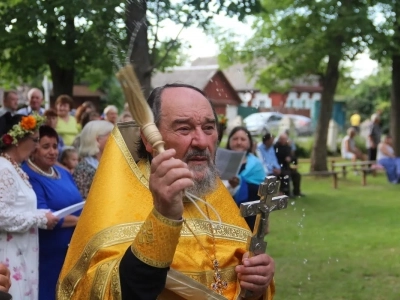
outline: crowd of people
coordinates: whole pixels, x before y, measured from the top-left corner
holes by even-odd
[[[252,292],[251,299],[272,299],[275,290],[273,281],[274,261],[266,254],[249,257],[246,251],[247,238],[254,226],[255,218],[242,219],[237,211],[241,203],[258,199],[258,188],[267,175],[278,176],[281,181],[280,192],[293,197],[301,197],[301,176],[298,171],[294,144],[285,132],[275,137],[269,133],[263,136],[261,141],[256,141],[245,127],[236,127],[229,133],[226,149],[246,152],[238,174],[226,182],[219,182],[215,164],[216,147],[220,139],[216,113],[203,92],[194,87],[182,84],[173,84],[154,89],[148,100],[167,150],[159,154],[143,135],[139,141],[137,152],[139,160],[133,160],[126,144],[117,141],[120,137],[109,138],[117,121],[128,121],[133,119],[125,110],[118,118],[118,109],[110,104],[100,115],[92,103],[86,101],[73,112],[73,100],[65,94],[56,99],[54,109],[42,109],[43,95],[39,89],[29,90],[29,106],[18,110],[15,91],[5,93],[3,108],[0,112],[0,292],[7,291],[16,299],[55,299],[60,295],[69,299],[89,299],[98,292],[99,279],[104,289],[98,299],[107,299],[105,292],[127,299],[156,299],[159,294],[166,295],[166,299],[178,299],[187,294],[187,289],[201,293],[222,294],[229,299],[236,297],[243,288]],[[399,181],[400,160],[394,156],[390,135],[378,143],[379,127],[371,128],[369,142],[370,155],[376,154],[376,159],[389,170],[391,182]],[[341,148],[348,160],[361,157],[354,143],[356,129],[350,128]],[[85,211],[78,210],[64,217],[58,217],[57,211],[86,200]],[[193,279],[203,284],[206,288],[193,287]],[[197,204],[189,195],[205,199]],[[212,270],[212,277],[199,275]],[[168,272],[170,267],[179,273]]]
[[[82,254],[81,249],[74,255],[74,250],[90,241],[81,238],[80,233],[87,237],[98,224],[110,222],[110,217],[104,218],[110,210],[120,209],[114,215],[117,222],[144,221],[146,217],[163,222],[178,224],[172,226],[174,232],[182,229],[182,215],[186,227],[194,236],[182,236],[178,245],[173,244],[178,236],[174,233],[168,244],[151,245],[147,250],[137,239],[126,249],[123,242],[119,258],[119,275],[123,299],[151,299],[164,288],[167,265],[155,270],[150,260],[142,258],[157,249],[163,249],[162,257],[174,255],[168,249],[176,249],[180,254],[176,260],[168,262],[175,269],[186,273],[188,260],[182,260],[182,255],[197,256],[204,260],[204,252],[209,255],[210,247],[214,247],[214,260],[201,262],[200,266],[214,270],[218,276],[208,292],[222,294],[224,290],[230,300],[242,288],[250,289],[256,298],[272,299],[274,288],[272,277],[275,269],[272,259],[266,254],[250,258],[245,252],[249,227],[235,211],[240,202],[257,199],[258,186],[264,179],[267,168],[266,160],[256,157],[255,145],[248,131],[242,127],[235,128],[230,134],[227,149],[248,152],[237,179],[230,180],[235,191],[235,202],[217,180],[218,174],[213,163],[218,138],[217,117],[211,105],[202,92],[193,87],[184,85],[172,85],[156,89],[149,99],[150,103],[159,101],[153,107],[155,115],[160,117],[157,124],[169,150],[153,158],[154,151],[144,138],[138,152],[143,163],[151,164],[152,174],[145,179],[151,182],[142,197],[130,199],[127,195],[138,193],[142,188],[132,190],[125,180],[132,180],[133,173],[114,180],[112,176],[121,170],[119,165],[114,163],[115,154],[103,160],[103,170],[99,170],[99,162],[105,152],[105,145],[118,118],[117,107],[107,106],[101,116],[90,102],[85,102],[72,114],[73,102],[69,96],[63,94],[57,98],[53,109],[42,110],[43,95],[39,89],[29,90],[29,106],[18,110],[15,104],[16,92],[6,92],[0,118],[0,294],[5,291],[10,293],[14,299],[42,299],[49,300],[57,298],[56,286],[58,279],[60,292],[70,280],[63,281],[62,268],[69,268],[69,262]],[[222,226],[230,233],[232,227],[243,231],[240,239],[231,237],[226,240],[216,232],[213,226],[205,225],[200,232],[197,223],[199,205],[185,204],[185,211],[171,209],[170,202],[172,198],[182,205],[182,187],[194,194],[203,197],[216,209]],[[88,207],[86,217],[80,209],[64,217],[58,217],[58,211],[87,199],[91,194],[95,201],[88,201],[87,205],[97,205],[96,209]],[[78,295],[86,295],[90,289],[76,287],[75,299],[90,299]],[[94,175],[99,173],[108,177],[106,181],[98,174],[97,189],[89,194],[89,190],[95,185]],[[120,121],[128,121],[133,118],[125,111],[121,116]],[[222,276],[233,266],[237,275]],[[129,203],[133,200],[137,203],[127,210],[121,203]],[[183,181],[185,177],[187,182],[182,186],[173,183]],[[102,259],[106,258],[105,252],[98,250]],[[197,241],[201,244],[193,250],[193,243]],[[168,228],[163,228],[162,233],[168,235]],[[125,191],[125,196],[112,199]],[[213,237],[212,244],[208,239],[210,232]],[[143,289],[148,286],[147,282],[151,282],[151,289]],[[77,236],[76,240],[71,239],[75,231]],[[186,106],[186,110],[181,111],[180,106]],[[220,198],[221,194],[225,199],[222,204]],[[195,261],[191,269],[197,269]],[[254,220],[248,224],[254,227]],[[96,211],[104,211],[97,216]],[[137,209],[132,216],[132,209]],[[119,251],[112,251],[114,256]],[[210,217],[207,206],[206,213]]]
[[[259,185],[264,181],[265,176],[276,176],[281,180],[280,192],[293,198],[303,197],[305,195],[301,191],[300,185],[301,181],[301,176],[297,169],[297,158],[294,150],[293,143],[289,138],[287,132],[280,133],[275,142],[274,136],[268,133],[262,137],[262,141],[256,143],[246,127],[239,126],[232,129],[228,137],[228,141],[226,146],[227,150],[242,151],[247,153],[243,161],[238,175],[225,182],[224,183],[230,192],[238,206],[242,203],[259,199],[258,192]],[[255,217],[247,217],[246,220],[251,230],[254,227]]]
[[[34,88],[27,93],[29,106],[18,109],[18,95],[16,91],[6,91],[3,98],[3,106],[0,111],[0,269],[9,269],[12,283],[10,291],[14,299],[55,299],[56,285],[74,229],[79,219],[81,210],[59,219],[54,212],[84,201],[87,197],[92,181],[108,138],[119,117],[117,108],[112,105],[106,107],[101,115],[92,102],[85,102],[72,113],[74,106],[72,98],[67,95],[62,95],[57,98],[53,109],[43,109],[43,95],[41,90]],[[121,116],[125,122],[133,119],[126,110]]]
[[[372,115],[365,140],[367,153],[363,153],[356,145],[355,137],[360,131],[360,121],[361,119],[358,113],[353,114],[350,119],[352,127],[348,128],[346,136],[342,139],[341,146],[341,154],[344,159],[350,160],[354,163],[353,167],[356,175],[358,174],[356,161],[366,161],[371,163],[370,167],[377,168],[383,167],[386,172],[389,183],[397,184],[400,183],[400,158],[395,156],[392,142],[392,138],[390,134],[382,135],[381,124],[381,112],[379,111]]]

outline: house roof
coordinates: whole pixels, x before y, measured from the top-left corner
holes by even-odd
[[[159,72],[153,75],[152,80],[152,86],[155,87],[162,86],[166,84],[177,83],[182,83],[191,85],[198,88],[203,91],[209,96],[211,101],[216,105],[240,105],[241,100],[236,90],[232,85],[223,72],[219,69],[217,65],[209,65],[203,66],[195,66],[177,67],[166,70],[164,73]],[[225,92],[219,91],[221,88]],[[218,84],[222,84],[222,86],[218,86]]]
[[[229,67],[222,70],[222,71],[232,85],[236,91],[250,91],[248,90],[256,91],[260,90],[256,86],[257,76],[250,77],[245,73],[246,64],[238,63]],[[218,60],[216,56],[212,57],[206,57],[198,58],[192,62],[192,66],[214,66],[218,68]],[[265,63],[259,66],[264,68]]]
[[[74,85],[73,88],[73,96],[76,97],[101,97],[105,94],[98,90],[94,90],[90,89],[90,87],[86,85]]]
[[[259,91],[259,88],[256,87],[256,82],[258,78],[257,72],[267,67],[268,63],[264,60],[261,59],[257,61],[257,71],[252,75],[254,76],[249,76],[245,70],[248,64],[241,63],[237,63],[227,68],[222,70],[222,71],[237,92],[248,91]],[[318,76],[313,75],[307,75],[296,79],[292,82],[292,86],[291,91],[298,92],[322,92],[323,89],[319,82]],[[212,57],[208,57],[198,58],[192,62],[192,66],[200,67],[201,66],[205,67],[208,66],[218,67],[218,60],[216,56]]]
[[[99,90],[93,90],[87,85],[82,84],[78,85],[74,85],[73,88],[73,97],[101,97],[105,96],[105,94]],[[54,96],[53,91],[52,89],[49,95]]]
[[[298,93],[302,92],[315,93],[321,93],[323,91],[323,87],[321,86],[313,86],[309,85],[311,86],[294,86],[289,90],[293,92],[298,92]]]
[[[152,86],[155,87],[162,86],[166,84],[177,83],[183,83],[191,85],[203,90],[218,70],[218,66],[191,66],[187,67],[178,67],[170,69],[167,69],[164,73],[160,72],[155,73],[152,78]]]
[[[259,88],[256,88],[256,86],[257,76],[250,77],[247,75],[245,70],[246,66],[245,64],[236,64],[224,70],[223,71],[223,72],[228,79],[232,84],[237,91],[249,91],[247,90],[259,91]]]

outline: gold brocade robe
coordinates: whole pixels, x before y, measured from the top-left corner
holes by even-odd
[[[137,165],[119,129],[115,127],[106,146],[83,211],[71,241],[65,262],[60,275],[57,287],[57,300],[82,299],[121,299],[118,267],[119,262],[139,231],[142,225],[153,209],[152,197],[148,187],[149,163],[140,161]],[[205,198],[218,212],[222,220],[222,227],[215,232],[215,240],[209,229],[209,225],[191,203],[185,203],[184,218],[199,240],[196,240],[186,226],[183,225],[165,288],[159,299],[226,299],[237,299],[240,289],[234,268],[239,264],[246,247],[247,237],[251,234],[235,203],[223,184],[219,180],[217,191]],[[215,241],[215,256],[219,262],[222,276],[228,283],[228,287],[223,293],[224,298],[211,290],[210,286],[213,281],[213,268],[209,255],[214,256],[213,242]],[[274,288],[272,283],[263,299],[272,299]],[[217,220],[210,209],[210,219]],[[205,211],[204,205],[199,205]],[[203,248],[207,249],[208,255]]]

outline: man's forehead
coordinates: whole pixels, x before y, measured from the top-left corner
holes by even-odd
[[[163,91],[161,95],[161,109],[164,110],[170,108],[174,109],[177,107],[184,107],[185,105],[189,105],[188,109],[189,108],[193,108],[194,104],[196,109],[201,107],[209,109],[212,111],[211,105],[209,101],[204,95],[197,91],[193,89],[184,87],[174,87],[172,88],[168,88]]]
[[[18,94],[14,92],[10,92],[7,96],[6,98],[9,99],[13,99],[18,98]]]
[[[41,93],[38,91],[34,91],[33,93],[32,91],[31,97],[33,97],[33,96],[41,98]]]
[[[194,89],[187,87],[169,87],[164,90],[163,91],[161,95],[162,102],[168,102],[172,100],[188,99],[195,98],[198,100],[202,99],[206,101],[208,101],[200,92]],[[168,101],[163,101],[163,100],[167,100]]]

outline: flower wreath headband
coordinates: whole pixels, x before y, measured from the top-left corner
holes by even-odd
[[[32,134],[39,129],[39,128],[44,122],[46,118],[36,114],[27,116],[23,116],[20,122],[16,124],[5,134],[1,137],[0,142],[0,147],[15,145],[19,142],[17,141],[29,134]]]

